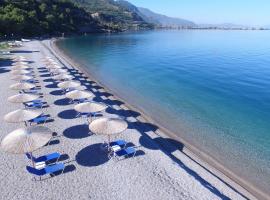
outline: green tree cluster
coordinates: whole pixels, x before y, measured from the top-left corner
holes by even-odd
[[[60,34],[64,32],[67,33],[75,33],[86,30],[95,32],[103,30],[97,21],[92,18],[90,14],[85,11],[84,9],[79,7],[69,0],[0,0],[0,35],[11,35],[30,36]],[[91,29],[85,29],[85,27],[91,27]]]
[[[117,0],[71,0],[74,2],[83,7],[89,12],[92,14],[98,13],[98,15],[97,19],[104,25],[110,28],[111,29],[122,31],[123,30],[135,28],[142,29],[146,28],[147,29],[152,28],[154,27],[150,24],[144,21],[137,13],[134,9],[138,9],[134,6],[131,10],[128,5],[133,5],[125,1]]]

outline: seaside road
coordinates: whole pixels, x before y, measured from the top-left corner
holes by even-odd
[[[100,199],[137,200],[180,199],[193,200],[236,199],[245,199],[245,197],[186,156],[175,147],[164,149],[156,140],[163,140],[156,133],[156,127],[139,120],[138,113],[130,111],[119,101],[115,99],[97,86],[85,75],[76,70],[64,60],[60,62],[52,53],[50,41],[32,41],[26,43],[20,48],[13,52],[12,56],[22,55],[26,57],[34,68],[41,86],[41,91],[44,95],[43,99],[50,105],[42,111],[52,117],[53,121],[45,124],[57,134],[50,145],[44,147],[33,153],[37,156],[49,153],[56,152],[63,154],[61,160],[67,165],[64,173],[53,177],[49,176],[41,181],[33,181],[31,176],[24,167],[31,164],[24,155],[13,155],[1,151],[0,156],[0,200],[31,200],[36,199],[40,200],[57,199]],[[42,59],[46,56],[50,56],[63,65],[82,83],[81,89],[88,89],[96,94],[94,100],[108,103],[113,107],[103,112],[103,116],[112,116],[125,115],[130,124],[128,130],[114,138],[124,139],[138,147],[138,153],[134,158],[130,158],[119,161],[109,160],[106,154],[100,150],[100,144],[107,139],[101,136],[89,135],[85,119],[77,118],[72,104],[63,96],[46,71]],[[0,93],[1,97],[0,106],[1,124],[0,139],[17,128],[24,124],[11,124],[4,122],[3,116],[7,113],[23,106],[9,103],[6,98],[18,93],[9,89],[9,85],[13,84],[9,71],[12,61],[6,60],[5,62],[1,61],[0,70]],[[58,58],[62,55],[58,54]]]

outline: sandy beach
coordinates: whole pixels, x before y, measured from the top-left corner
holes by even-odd
[[[150,123],[135,111],[129,109],[128,105],[113,96],[88,77],[88,76],[65,60],[57,50],[51,47],[51,41],[33,41],[24,43],[23,47],[13,50],[11,57],[23,55],[30,61],[30,65],[34,68],[43,94],[43,99],[49,106],[43,109],[44,114],[49,114],[53,121],[45,124],[57,134],[51,144],[33,153],[37,156],[57,151],[63,155],[61,160],[65,163],[66,168],[63,174],[40,181],[32,181],[32,175],[26,171],[25,166],[31,164],[24,155],[13,155],[1,151],[0,158],[1,163],[0,167],[1,179],[0,185],[2,189],[0,193],[0,199],[103,199],[195,199],[257,199],[242,187],[191,153],[187,154],[187,150],[183,151],[183,146],[178,142],[169,138],[155,125]],[[116,117],[120,115],[125,117],[129,125],[126,131],[115,137],[115,139],[124,139],[137,147],[138,151],[135,157],[119,161],[109,160],[106,154],[100,150],[100,145],[107,138],[88,134],[89,130],[85,119],[77,118],[74,109],[74,104],[70,104],[46,71],[42,61],[46,56],[50,56],[61,65],[67,68],[71,74],[82,84],[81,89],[87,89],[95,94],[94,101],[102,102],[111,106],[106,111],[102,112],[103,116]],[[22,107],[22,105],[9,103],[6,98],[18,93],[9,89],[9,85],[16,82],[11,80],[10,68],[13,61],[5,61],[0,64],[0,79],[1,83],[0,92],[2,99],[0,103],[1,127],[0,139],[2,140],[5,135],[19,127],[23,127],[23,124],[9,124],[2,119],[5,114]]]

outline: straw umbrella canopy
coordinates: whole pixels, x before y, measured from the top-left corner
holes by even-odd
[[[56,85],[60,88],[65,89],[72,88],[76,88],[80,86],[81,85],[80,82],[76,81],[65,81],[60,83],[59,83]]]
[[[33,166],[34,168],[35,166],[35,162],[34,164],[32,152],[44,146],[51,140],[52,136],[52,132],[49,128],[42,126],[35,126],[33,127],[21,128],[17,129],[10,133],[3,139],[1,143],[1,147],[4,151],[15,154],[21,154],[30,153],[31,158]]]
[[[94,94],[93,93],[88,91],[74,90],[75,91],[71,91],[65,94],[66,97],[73,100],[80,99],[86,99],[94,96]]]
[[[13,66],[20,65],[27,65],[29,63],[24,61],[19,61],[17,62],[16,62],[12,64]]]
[[[46,58],[45,60],[49,62],[55,62],[55,60],[51,58]]]
[[[99,118],[91,122],[89,126],[89,130],[93,133],[99,135],[107,135],[108,137],[108,141],[110,144],[110,136],[121,133],[122,132],[126,130],[128,126],[127,122],[125,120],[117,118],[113,118],[101,117],[103,118]]]
[[[74,108],[77,112],[84,113],[95,113],[100,112],[106,109],[108,106],[105,104],[97,102],[83,102],[85,103],[81,103],[74,106]]]
[[[45,61],[53,60],[51,57],[46,57],[41,60],[45,62],[47,62]]]
[[[2,140],[1,144],[1,148],[5,151],[10,153],[19,154],[30,153],[36,150],[45,145],[51,140],[52,136],[52,131],[48,128],[44,126],[32,126],[30,127],[24,128],[20,128],[15,130],[10,133]]]
[[[25,58],[25,56],[23,56],[19,55],[21,56],[17,56],[13,59],[15,60],[16,59]]]
[[[65,69],[63,69],[59,68],[61,69],[55,68],[57,69],[51,69],[50,72],[54,74],[68,73],[66,72],[69,72]]]
[[[11,67],[11,70],[20,70],[25,69],[29,69],[32,67],[25,65],[18,65]]]
[[[37,87],[35,85],[30,83],[24,82],[20,83],[16,83],[11,85],[10,88],[10,89],[15,90],[26,90],[31,89]]]
[[[25,58],[17,58],[12,60],[15,62],[26,62],[28,60]]]
[[[4,118],[5,121],[11,123],[16,123],[25,122],[33,119],[41,115],[42,113],[43,112],[39,110],[23,109],[20,109],[13,111],[5,115]]]
[[[33,78],[33,77],[25,75],[18,75],[11,77],[11,80],[22,81],[32,80]]]
[[[16,75],[18,75],[31,74],[32,72],[33,71],[22,69],[18,70],[13,70],[12,69],[11,74]]]
[[[72,75],[66,74],[61,74],[51,77],[56,80],[70,80],[74,78]]]
[[[47,65],[58,65],[58,63],[54,61],[49,61],[45,62]]]
[[[58,65],[49,65],[48,64],[47,69],[51,70],[58,69],[62,69],[62,67]]]
[[[19,56],[21,57],[17,57],[13,59],[13,61],[18,62],[22,61],[21,62],[28,60],[23,56]]]
[[[8,98],[8,101],[12,103],[23,103],[35,100],[39,98],[39,95],[29,94],[16,94],[18,95],[14,95]]]

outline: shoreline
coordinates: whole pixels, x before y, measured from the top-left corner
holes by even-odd
[[[132,110],[137,111],[142,115],[138,119],[142,121],[148,122],[156,125],[158,124],[158,130],[155,132],[156,136],[164,137],[168,136],[170,138],[175,139],[180,142],[184,144],[183,150],[179,150],[191,159],[210,173],[215,176],[219,179],[224,183],[229,186],[234,190],[243,195],[242,196],[247,198],[251,198],[255,196],[259,199],[267,199],[268,195],[259,190],[254,186],[244,180],[236,175],[228,169],[224,167],[213,158],[210,156],[204,153],[178,136],[177,136],[167,129],[161,126],[155,121],[144,112],[140,109],[139,109],[134,105],[128,104],[126,100],[121,98],[116,92],[111,90],[103,84],[97,80],[95,78],[91,73],[82,66],[75,62],[62,51],[64,50],[59,49],[55,43],[57,41],[54,39],[50,41],[50,46],[51,50],[56,57],[60,60],[64,60],[70,65],[78,69],[82,72],[89,78],[94,81],[106,91],[114,95],[114,99],[120,100],[124,102],[123,106],[119,106],[124,109],[129,108]]]

